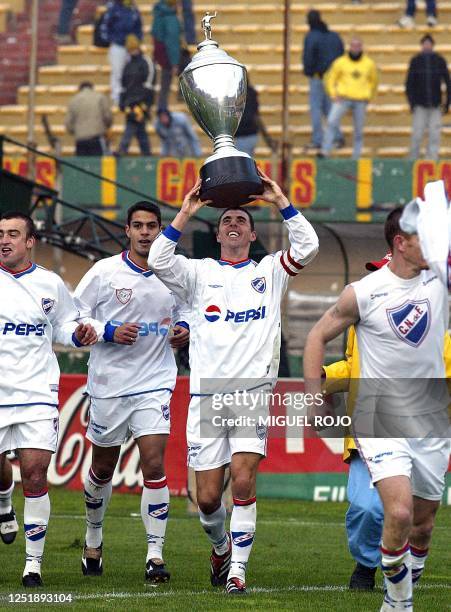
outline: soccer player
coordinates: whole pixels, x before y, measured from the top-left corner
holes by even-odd
[[[30,217],[18,212],[2,214],[0,221],[0,325],[2,340],[2,357],[0,361],[0,405],[2,419],[0,429],[0,455],[15,449],[18,456],[25,499],[24,514],[24,525],[26,544],[26,561],[22,581],[25,587],[42,587],[41,565],[50,510],[50,502],[47,489],[47,471],[51,456],[56,450],[58,431],[58,401],[59,369],[57,360],[52,348],[52,341],[74,346],[90,345],[97,341],[95,329],[88,323],[77,323],[79,313],[61,278],[55,274],[31,262],[30,258],[36,235],[34,224]]]
[[[345,439],[343,459],[349,466],[347,493],[349,505],[346,515],[346,528],[349,549],[356,563],[349,585],[350,590],[372,590],[375,586],[375,573],[381,561],[380,543],[382,538],[383,518],[383,508],[377,488],[373,486],[367,467],[360,456],[353,435],[348,435]],[[323,367],[325,378],[325,393],[348,392],[350,380],[359,378],[359,354],[354,325],[348,331],[346,359]],[[447,331],[444,341],[444,357],[447,379],[451,379],[451,339]],[[392,259],[390,252],[382,260],[367,262],[365,268],[370,271],[378,270]],[[414,585],[419,578],[414,564],[412,570],[412,581]],[[352,411],[352,398],[348,397],[348,409]]]
[[[366,463],[383,503],[384,521],[381,550],[381,565],[385,580],[386,591],[381,611],[396,610],[412,610],[412,572],[418,580],[423,571],[437,510],[444,490],[444,478],[448,464],[450,448],[449,439],[436,437],[399,437],[403,433],[392,434],[383,411],[396,409],[399,424],[402,418],[410,425],[422,421],[425,412],[431,421],[446,408],[446,394],[440,395],[442,389],[436,384],[437,401],[419,394],[417,386],[431,379],[444,379],[443,340],[448,324],[448,299],[446,286],[424,259],[417,233],[404,232],[399,225],[403,209],[397,207],[388,215],[385,225],[385,237],[394,256],[388,265],[347,287],[340,296],[335,306],[328,310],[309,333],[304,351],[304,372],[307,392],[318,392],[321,386],[320,378],[325,345],[351,325],[355,325],[359,349],[360,379],[373,379],[375,385],[382,379],[383,397],[370,397],[360,410],[367,410],[386,430],[385,437],[369,437],[356,433],[356,441],[362,458]],[[402,379],[410,379],[409,384],[402,384],[402,396],[396,397],[396,385]],[[447,231],[447,224],[437,230]]]
[[[148,202],[139,202],[128,209],[126,231],[131,247],[120,254],[98,261],[83,277],[74,293],[75,300],[82,313],[101,321],[105,324],[104,342],[93,347],[89,362],[87,390],[91,401],[87,437],[92,443],[92,463],[84,484],[87,528],[82,560],[83,575],[101,575],[103,570],[102,549],[104,515],[112,493],[112,479],[121,448],[131,433],[138,446],[144,481],[141,505],[141,513],[148,541],[145,578],[150,583],[168,582],[170,575],[165,566],[162,554],[169,509],[169,493],[164,468],[164,452],[170,428],[170,400],[176,381],[177,368],[172,348],[186,344],[189,335],[188,324],[180,318],[180,308],[173,295],[148,268],[147,258],[151,244],[161,230],[161,214],[158,207]]]
[[[14,488],[14,483],[12,475],[12,467],[6,453],[0,454],[0,537],[5,544],[10,544],[14,542],[18,531],[18,525],[16,515],[12,503],[12,496]]]
[[[289,202],[276,183],[260,171],[264,187],[263,195],[257,197],[274,205],[281,214],[288,231],[291,245],[287,250],[266,256],[257,264],[249,258],[250,245],[256,238],[253,219],[247,209],[224,209],[218,221],[217,238],[221,252],[219,261],[208,258],[200,260],[190,259],[174,254],[177,242],[190,217],[204,205],[199,196],[200,179],[185,196],[181,209],[172,222],[154,242],[149,253],[149,266],[164,283],[191,307],[190,364],[191,368],[190,389],[191,397],[187,426],[188,456],[189,466],[195,469],[200,522],[212,545],[210,580],[213,586],[225,585],[228,594],[242,594],[246,592],[245,573],[254,538],[256,523],[256,478],[259,462],[266,453],[266,434],[256,423],[251,436],[242,437],[236,427],[221,437],[210,437],[203,433],[202,424],[210,413],[205,412],[201,384],[221,378],[220,388],[233,384],[232,390],[247,391],[245,378],[272,381],[277,375],[280,347],[280,303],[289,279],[299,273],[314,257],[318,250],[318,238],[310,223]],[[230,463],[234,504],[230,523],[231,535],[225,529],[226,510],[221,501],[225,467]]]

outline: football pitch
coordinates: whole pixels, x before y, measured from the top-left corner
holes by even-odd
[[[140,496],[114,494],[107,512],[104,533],[104,573],[102,577],[83,577],[80,561],[84,536],[84,506],[82,494],[53,488],[50,492],[52,509],[43,568],[44,588],[25,593],[41,600],[34,603],[19,603],[19,594],[24,592],[20,585],[24,559],[24,541],[22,528],[12,546],[0,545],[2,565],[0,583],[0,610],[8,610],[13,606],[25,610],[61,609],[106,610],[141,610],[150,608],[168,610],[286,610],[366,612],[379,611],[382,599],[380,571],[378,574],[378,589],[373,593],[351,593],[346,588],[354,564],[347,550],[344,525],[345,504],[302,502],[282,500],[258,500],[257,533],[247,575],[249,594],[244,597],[231,597],[209,585],[209,545],[197,519],[186,515],[186,499],[172,498],[165,550],[165,559],[172,574],[170,583],[156,587],[147,586],[144,581],[144,567],[147,544],[140,514]],[[440,612],[451,609],[451,507],[442,507],[439,512],[431,551],[421,583],[415,590],[415,612]],[[23,506],[21,491],[18,486],[13,497],[21,526]],[[43,598],[56,595],[61,599],[63,594],[72,601],[65,603],[42,603]]]

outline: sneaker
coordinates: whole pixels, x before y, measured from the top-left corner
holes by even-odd
[[[230,567],[232,549],[230,535],[227,531],[228,548],[227,552],[222,555],[218,555],[213,548],[210,558],[210,580],[212,586],[224,586],[227,582],[227,577]]]
[[[55,42],[59,45],[70,45],[75,44],[70,34],[55,34],[54,37]]]
[[[247,593],[245,583],[240,579],[236,577],[231,577],[233,578],[228,579],[226,585],[226,590],[227,594],[234,595],[244,595]]]
[[[402,28],[412,28],[414,25],[414,18],[408,15],[404,15],[398,20],[397,25]]]
[[[374,589],[375,585],[375,575],[378,568],[372,568],[362,565],[364,564],[357,563],[353,572],[351,576],[349,585],[349,589],[354,590],[360,590],[369,591]]]
[[[435,27],[438,23],[438,21],[436,17],[432,15],[428,15],[427,18],[427,25],[430,27]]]
[[[151,559],[146,562],[145,578],[146,582],[153,584],[164,583],[168,582],[170,578],[170,573],[165,569],[165,565],[162,559]]]
[[[0,515],[0,536],[2,540],[5,544],[11,544],[15,540],[19,527],[17,521],[15,512],[13,506],[11,511],[6,514]]]
[[[26,588],[36,588],[43,587],[43,583],[40,573],[30,572],[22,577],[22,585]]]
[[[96,548],[92,548],[88,547],[85,542],[84,546],[82,558],[82,569],[83,575],[99,576],[103,573],[102,550],[103,544]]]
[[[343,137],[335,141],[334,142],[334,147],[337,149],[341,149],[345,147],[345,141],[344,137]]]

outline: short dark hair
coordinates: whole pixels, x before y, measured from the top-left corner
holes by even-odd
[[[393,243],[395,235],[402,235],[407,236],[407,234],[401,230],[399,222],[403,211],[403,206],[398,206],[391,211],[387,217],[385,223],[384,228],[384,232],[385,238],[391,250],[393,250]]]
[[[162,223],[161,216],[161,210],[157,205],[147,201],[140,201],[128,208],[127,214],[127,225],[130,225],[132,217],[135,212],[142,211],[153,213],[157,218],[160,227]]]
[[[428,40],[432,45],[435,45],[435,43],[434,39],[431,34],[427,33],[421,38],[420,43],[422,44],[426,41]]]
[[[79,91],[80,91],[85,88],[88,88],[93,89],[93,83],[89,81],[82,81],[79,86]]]
[[[218,220],[218,228],[220,224],[222,219],[226,213],[232,210],[239,210],[247,214],[248,215],[251,228],[252,232],[253,230],[254,232],[255,226],[254,220],[250,211],[245,208],[237,207],[229,207],[224,210],[221,214]]]
[[[25,238],[37,238],[37,232],[35,224],[33,220],[30,216],[18,211],[12,211],[7,211],[1,214],[0,220],[19,219],[25,221],[27,233]]]

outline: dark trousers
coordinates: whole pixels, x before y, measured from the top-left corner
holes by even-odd
[[[76,156],[102,156],[104,153],[103,139],[99,136],[88,139],[76,141]]]
[[[146,130],[146,121],[139,122],[128,118],[126,118],[125,130],[119,146],[118,154],[127,154],[131,140],[136,137],[138,141],[140,149],[142,155],[146,156],[150,156],[151,154],[150,144]]]
[[[57,33],[61,35],[65,35],[69,34],[72,15],[78,3],[78,0],[61,0],[61,6],[58,23]]]
[[[427,16],[436,16],[437,12],[436,11],[436,0],[426,0],[426,12]],[[416,10],[416,0],[407,0],[406,13],[409,16],[414,17]]]

